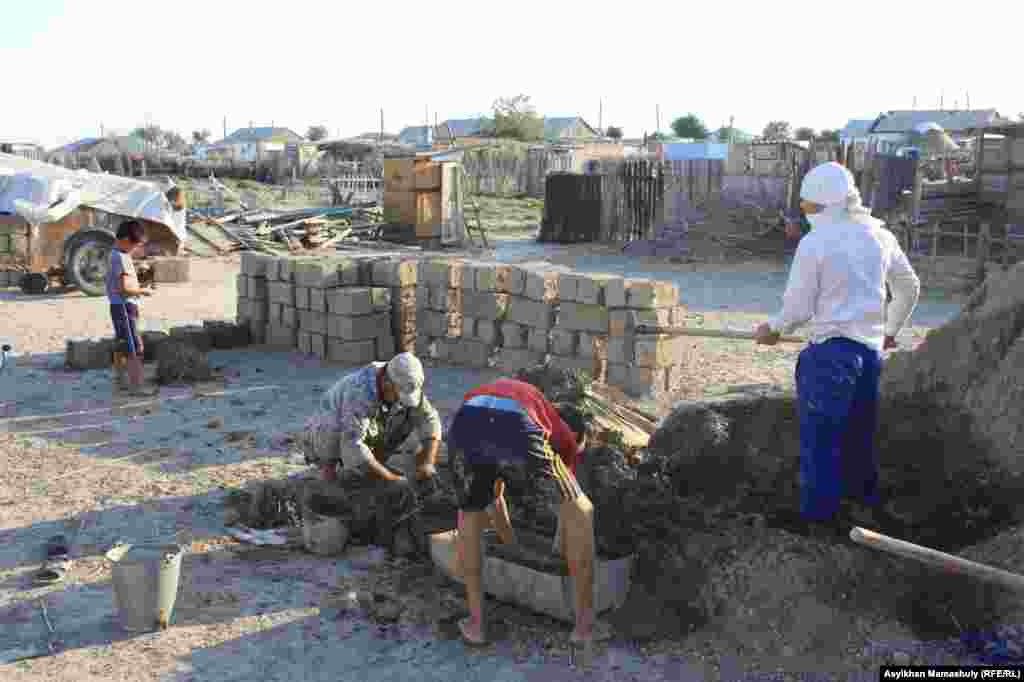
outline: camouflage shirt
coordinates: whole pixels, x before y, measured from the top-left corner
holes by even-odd
[[[321,399],[321,413],[312,427],[338,434],[341,460],[346,469],[364,467],[374,456],[374,452],[389,452],[415,434],[423,444],[432,439],[440,439],[442,431],[440,417],[425,395],[417,408],[406,408],[396,405],[389,407],[382,402],[378,393],[377,374],[387,363],[376,362],[342,377]]]

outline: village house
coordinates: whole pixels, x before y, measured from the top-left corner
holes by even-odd
[[[45,157],[45,151],[42,146],[35,143],[23,141],[0,139],[0,153],[10,154],[36,160],[43,160]]]
[[[115,136],[99,138],[84,138],[72,143],[64,145],[51,151],[49,155],[49,161],[65,164],[69,158],[74,157],[80,161],[86,158],[91,158],[101,162],[115,157],[127,155],[134,160],[139,159],[146,153],[146,142],[139,137],[129,135],[127,136]]]
[[[204,153],[209,160],[230,160],[238,162],[254,162],[285,153],[287,144],[306,142],[302,136],[287,128],[281,127],[250,127],[237,130],[227,137],[209,146]]]
[[[1002,120],[996,109],[947,111],[935,110],[891,111],[880,115],[873,123],[868,132],[869,144],[874,145],[879,153],[893,153],[910,143],[919,126],[930,124],[938,125],[958,144],[971,139],[979,131],[997,124]]]

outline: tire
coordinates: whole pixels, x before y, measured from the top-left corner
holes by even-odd
[[[20,282],[20,287],[24,294],[39,295],[45,293],[49,287],[49,279],[47,275],[43,273],[30,273],[23,276]]]
[[[115,241],[107,232],[91,231],[83,234],[71,245],[65,277],[67,282],[89,296],[103,296],[106,292],[106,277],[109,266],[110,252]]]

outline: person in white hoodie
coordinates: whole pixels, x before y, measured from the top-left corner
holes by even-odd
[[[813,229],[800,241],[792,264],[780,314],[756,328],[757,343],[774,345],[781,336],[809,323],[809,345],[800,353],[796,367],[800,433],[801,515],[809,522],[833,522],[844,498],[853,498],[869,508],[880,504],[879,469],[874,443],[877,427],[880,377],[884,350],[897,347],[895,339],[912,314],[919,298],[920,282],[895,236],[863,206],[853,178],[847,169],[835,162],[816,166],[805,177],[801,187],[801,208]],[[887,303],[887,286],[891,289],[892,301]]]

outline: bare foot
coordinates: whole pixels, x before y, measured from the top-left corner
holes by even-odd
[[[458,626],[463,640],[467,645],[474,646],[484,646],[488,644],[487,640],[483,637],[482,629],[473,625],[470,618],[466,618],[459,621]]]

